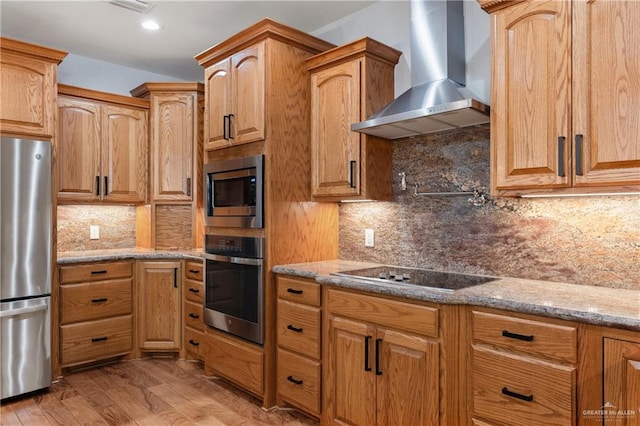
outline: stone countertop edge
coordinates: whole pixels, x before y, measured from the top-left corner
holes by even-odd
[[[108,261],[131,259],[146,259],[150,260],[171,259],[183,259],[202,260],[202,250],[158,250],[135,248],[129,249],[94,250],[59,252],[57,254],[57,265],[89,262]]]
[[[330,273],[382,265],[378,264],[338,260],[273,266],[273,272],[312,279],[321,284],[379,294],[443,304],[460,304],[493,308],[597,325],[640,331],[640,291],[591,286],[514,278],[500,277],[495,281],[452,292],[444,292],[418,286],[389,283],[375,283],[369,281],[330,275]]]

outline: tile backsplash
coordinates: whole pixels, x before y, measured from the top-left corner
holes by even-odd
[[[483,125],[454,131],[404,139],[394,142],[393,161],[394,185],[392,202],[355,203],[340,204],[340,258],[443,270],[612,287],[640,289],[640,196],[600,196],[569,198],[524,199],[518,198],[492,198],[483,206],[477,207],[468,202],[469,196],[443,197],[413,197],[414,183],[419,183],[419,192],[440,192],[481,190],[488,193],[489,181],[489,125]],[[375,230],[375,248],[364,247],[364,231],[367,227]],[[400,190],[400,171],[406,173],[407,191]]]
[[[136,248],[136,206],[71,205],[60,205],[57,209],[57,251],[75,251],[109,249]],[[99,240],[90,240],[90,225],[99,225]]]

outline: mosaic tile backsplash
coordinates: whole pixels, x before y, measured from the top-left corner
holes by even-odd
[[[62,205],[57,207],[57,251],[75,251],[132,248],[136,247],[136,208],[131,206],[73,205]],[[90,240],[90,225],[99,225],[99,240]]]
[[[489,191],[489,125],[484,125],[454,131],[404,139],[394,142],[393,161],[394,185],[392,202],[348,203],[340,204],[340,258],[422,268],[621,288],[640,289],[640,196],[596,196],[590,197],[529,199],[513,198],[491,198],[487,204],[477,207],[468,202],[469,196],[443,197],[413,197],[414,183],[418,183],[420,192]],[[375,232],[375,248],[364,247],[365,228],[372,228]],[[407,190],[401,191],[399,172],[406,173]]]

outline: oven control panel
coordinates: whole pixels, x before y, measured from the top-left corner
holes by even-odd
[[[205,253],[227,256],[250,258],[263,258],[264,246],[264,238],[229,236],[224,236],[207,234],[205,237]]]

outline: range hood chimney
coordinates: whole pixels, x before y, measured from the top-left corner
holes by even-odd
[[[411,88],[405,92],[381,110],[366,120],[352,125],[350,130],[390,139],[395,139],[470,126],[489,122],[489,107],[476,99],[472,93],[466,89],[463,0],[411,0],[410,46],[411,50]]]

